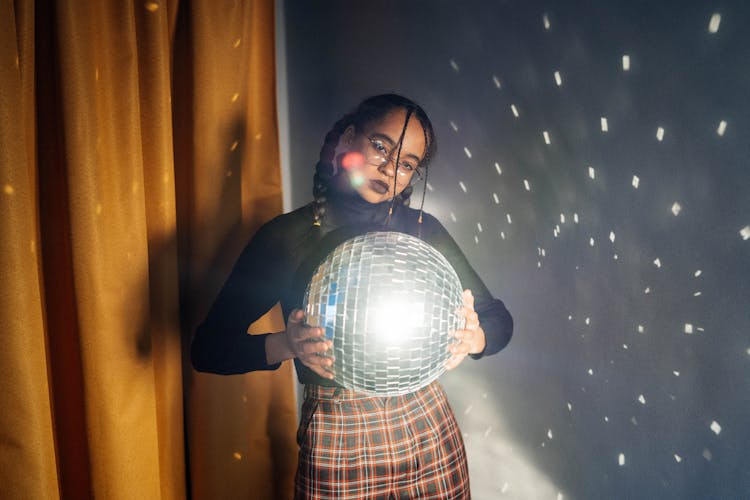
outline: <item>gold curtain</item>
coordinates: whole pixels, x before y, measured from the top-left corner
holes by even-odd
[[[258,225],[282,211],[275,108],[273,0],[73,1],[0,0],[0,267],[4,276],[0,302],[2,346],[0,356],[0,495],[4,498],[290,498],[296,455],[292,366],[287,363],[277,372],[225,377],[194,374],[184,356],[194,327],[201,320],[241,248]],[[254,331],[279,330],[283,324],[277,309],[253,326]]]

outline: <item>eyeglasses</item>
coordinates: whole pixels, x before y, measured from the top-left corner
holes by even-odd
[[[369,145],[366,157],[368,163],[372,165],[380,167],[389,162],[395,163],[397,150],[391,150],[387,143],[377,138],[368,137]],[[422,179],[422,168],[411,159],[400,159],[398,166],[396,170],[399,179],[405,180],[410,177],[416,172],[416,179]]]

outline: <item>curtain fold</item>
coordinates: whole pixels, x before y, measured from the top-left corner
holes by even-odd
[[[3,347],[0,351],[0,469],[2,488],[11,494],[10,498],[57,498],[58,480],[47,368],[43,297],[40,266],[36,174],[35,110],[33,100],[35,53],[33,33],[34,11],[32,2],[4,2],[0,3],[0,189],[0,267],[5,285],[0,289],[0,313],[4,324],[0,332]]]
[[[7,498],[264,498],[289,497],[296,458],[294,439],[295,410],[291,364],[275,373],[227,377],[194,376],[184,354],[194,328],[242,246],[259,224],[281,212],[281,193],[275,112],[272,1],[127,2],[2,0],[0,6],[0,263],[5,281],[0,297],[0,313],[5,321],[0,367],[0,483]],[[253,327],[269,331],[284,328],[277,311]]]
[[[179,27],[190,38],[201,42],[192,45],[190,54],[181,56],[190,64],[175,66],[175,81],[188,81],[194,99],[178,101],[185,107],[175,111],[179,154],[180,196],[178,202],[184,239],[180,244],[187,254],[184,260],[189,303],[183,304],[183,321],[192,330],[201,321],[250,235],[272,214],[281,213],[281,188],[275,103],[273,11],[271,2],[195,2]],[[293,431],[296,425],[291,363],[286,363],[276,372],[261,372],[235,377],[192,374],[187,384],[190,397],[189,439],[192,488],[195,498],[291,498],[293,477],[296,464],[296,445]],[[252,332],[280,331],[285,327],[278,307],[251,327]]]

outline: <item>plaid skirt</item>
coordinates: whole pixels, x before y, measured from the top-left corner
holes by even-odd
[[[468,470],[462,437],[442,387],[436,381],[424,388],[408,395],[389,397],[371,397],[347,389],[312,385],[305,386],[305,395],[297,437],[300,449],[295,484],[295,499],[470,499]]]

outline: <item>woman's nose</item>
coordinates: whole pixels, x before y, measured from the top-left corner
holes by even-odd
[[[386,176],[391,177],[395,176],[395,161],[391,158],[385,158],[379,166],[378,170],[386,175]]]

